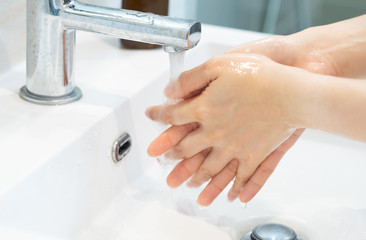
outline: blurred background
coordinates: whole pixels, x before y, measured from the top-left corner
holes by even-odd
[[[194,19],[198,20],[204,23],[263,32],[279,34],[289,34],[311,26],[327,24],[333,22],[361,15],[366,13],[366,0],[170,0],[170,7],[169,14],[173,16]],[[121,6],[121,0],[82,0],[80,1],[112,7],[117,7]]]
[[[321,25],[361,15],[366,13],[366,0],[169,0],[169,13],[171,16],[195,19],[205,23],[229,27],[284,35],[299,31],[310,26]],[[26,23],[25,18],[25,5],[27,0],[0,0],[0,71],[8,69],[11,64],[24,60]],[[122,7],[122,0],[79,0],[82,2],[111,7],[118,8]]]

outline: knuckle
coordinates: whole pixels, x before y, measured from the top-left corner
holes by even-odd
[[[188,176],[189,177],[191,177],[194,173],[194,169],[192,169],[192,167],[190,163],[186,161],[183,161],[179,164],[183,170]]]
[[[210,143],[221,141],[223,140],[223,134],[222,130],[218,129],[216,130],[212,130],[207,132],[206,135],[206,141]]]
[[[220,192],[225,189],[225,188],[228,184],[223,182],[217,181],[212,180],[211,182],[210,180],[210,185],[211,185],[219,191],[217,192]]]
[[[217,56],[213,57],[206,62],[202,65],[202,70],[207,73],[209,72],[216,71],[221,65],[222,67],[223,60],[222,62],[223,57],[219,55],[220,56]]]
[[[246,152],[245,155],[244,159],[245,165],[250,166],[252,166],[255,162],[256,157],[255,156],[252,152]],[[243,167],[242,170],[245,170]]]
[[[263,187],[264,183],[262,183],[257,180],[253,179],[252,181],[252,179],[248,181],[248,184],[250,184],[254,187],[259,190]]]
[[[264,164],[263,164],[259,166],[258,171],[264,175],[267,175],[268,176],[272,174],[274,170],[274,169]]]
[[[256,189],[256,192],[258,192],[264,185],[266,181],[267,180],[263,181],[257,178],[252,178],[248,181],[247,185],[251,185],[252,187],[252,188]]]
[[[204,122],[209,119],[209,115],[210,111],[209,110],[205,105],[201,104],[199,105],[195,108],[195,109],[193,113],[195,118],[198,122]]]
[[[206,62],[206,67],[210,68],[214,68],[220,65],[222,57],[219,55],[214,57],[213,57]]]
[[[172,135],[167,133],[162,133],[165,134],[167,141],[169,145],[170,146],[174,146],[175,144],[174,139],[173,141]]]
[[[288,45],[287,41],[285,40],[287,39],[282,36],[278,35],[276,35],[268,38],[266,42],[270,44],[270,45],[276,52],[281,51],[284,47]]]

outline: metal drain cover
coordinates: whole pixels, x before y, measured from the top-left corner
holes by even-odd
[[[298,238],[294,230],[286,226],[279,224],[269,223],[271,224],[266,224],[260,225],[256,227],[250,232],[244,235],[241,239],[242,240],[303,240],[300,238]]]

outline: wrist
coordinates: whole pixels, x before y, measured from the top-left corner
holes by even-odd
[[[299,67],[304,69],[310,72],[319,74],[337,76],[339,73],[337,62],[332,50],[336,44],[332,42],[332,38],[338,38],[334,35],[330,40],[327,34],[327,26],[315,26],[317,27],[312,27],[291,35],[289,37],[291,41],[295,43],[297,51],[296,56],[296,62],[292,66]]]
[[[280,95],[285,96],[282,100],[283,112],[285,120],[291,128],[317,128],[314,124],[314,119],[321,114],[320,104],[322,101],[322,93],[324,84],[322,79],[328,77],[317,74],[311,73],[305,70],[292,67],[288,67],[285,71],[286,75],[283,79],[284,83]]]
[[[360,78],[365,76],[366,72],[364,66],[364,62],[366,62],[366,48],[364,47],[366,44],[366,28],[364,27],[366,23],[366,15],[360,17],[322,26],[313,27],[292,35],[295,38],[299,39],[300,44],[299,49],[304,49],[305,54],[303,57],[309,65],[304,67],[307,71],[340,77]]]
[[[309,73],[304,74],[304,79],[298,79],[298,86],[294,86],[293,95],[296,108],[290,115],[296,128],[308,128],[321,130],[330,133],[335,134],[362,141],[366,141],[366,129],[364,123],[366,119],[366,114],[363,103],[366,103],[366,86],[365,82],[353,79],[335,77]]]

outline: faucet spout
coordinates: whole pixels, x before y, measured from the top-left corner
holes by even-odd
[[[20,90],[20,97],[28,101],[39,104],[54,105],[63,104],[75,101],[81,98],[81,91],[75,86],[74,73],[74,54],[76,30],[86,31],[103,34],[124,39],[163,45],[165,50],[169,52],[188,50],[196,46],[200,40],[201,34],[201,24],[195,21],[168,17],[159,15],[128,10],[109,8],[85,4],[75,0],[27,0],[27,84]]]
[[[126,10],[108,8],[86,4],[77,1],[73,1],[63,7],[59,14],[65,27],[77,30],[81,30],[104,34],[124,39],[137,41],[161,45],[173,46],[187,50],[196,46],[200,40],[201,30],[201,24],[195,21],[175,18],[148,13]]]

